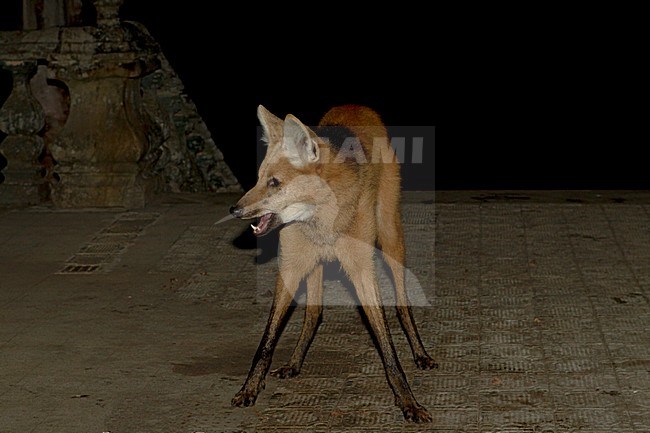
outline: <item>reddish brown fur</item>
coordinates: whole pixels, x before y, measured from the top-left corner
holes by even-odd
[[[410,343],[416,364],[421,368],[432,368],[437,365],[425,351],[417,332],[404,287],[404,246],[399,207],[400,189],[399,167],[393,150],[389,145],[387,131],[378,114],[367,107],[348,105],[329,110],[318,124],[343,126],[355,133],[371,161],[355,165],[332,162],[329,145],[291,115],[283,122],[260,107],[259,115],[269,139],[269,149],[260,169],[258,184],[242,198],[234,209],[243,217],[253,217],[270,212],[279,215],[295,204],[302,219],[294,220],[280,231],[280,267],[273,304],[266,329],[245,385],[233,399],[233,405],[244,406],[253,404],[264,382],[281,324],[301,280],[307,279],[307,305],[303,330],[289,364],[272,372],[275,376],[288,377],[298,375],[309,345],[315,334],[322,312],[322,261],[337,259],[355,287],[357,295],[377,341],[390,385],[406,419],[418,422],[428,422],[432,418],[415,400],[397,358],[379,296],[373,260],[375,243],[379,243],[394,277],[398,315]],[[318,160],[302,165],[289,150],[296,142],[304,159],[318,152]],[[284,141],[283,130],[295,134],[297,124],[300,128],[295,141]],[[277,178],[284,187],[277,188],[267,185],[270,178]]]

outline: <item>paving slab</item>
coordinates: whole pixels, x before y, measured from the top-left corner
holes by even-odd
[[[563,432],[650,433],[650,193],[637,191],[444,191],[404,193],[402,210],[407,252],[407,284],[423,342],[441,366],[430,372],[416,369],[392,306],[392,286],[379,258],[377,264],[392,335],[401,361],[416,397],[431,413],[435,422],[425,426],[406,423],[393,401],[375,346],[357,309],[348,282],[336,265],[326,267],[324,318],[299,377],[285,380],[270,377],[254,408],[232,408],[229,401],[243,383],[266,322],[276,270],[277,246],[272,235],[256,243],[245,222],[233,220],[217,224],[237,197],[231,195],[183,194],[162,195],[143,209],[88,209],[69,211],[40,207],[0,210],[0,433],[35,432],[392,432],[558,433]],[[275,353],[274,367],[287,360],[300,333],[304,296],[300,294]]]

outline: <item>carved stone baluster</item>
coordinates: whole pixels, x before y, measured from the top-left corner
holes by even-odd
[[[0,150],[8,162],[3,172],[5,180],[0,186],[0,203],[24,205],[39,203],[38,187],[43,182],[39,172],[38,156],[42,149],[43,141],[37,134],[44,126],[44,114],[42,108],[31,92],[29,80],[36,70],[36,61],[2,61],[0,67],[12,71],[13,79],[13,86],[11,94],[0,110],[0,129],[8,135],[0,144]]]
[[[114,27],[119,26],[120,22],[119,17],[119,10],[125,0],[94,0],[94,5],[97,12],[97,25],[100,27]]]
[[[61,181],[52,189],[52,201],[58,207],[102,207],[107,206],[140,207],[144,205],[148,186],[140,174],[140,162],[149,147],[142,116],[140,86],[141,78],[157,68],[156,53],[140,52],[138,48],[130,44],[133,35],[121,25],[117,13],[123,0],[94,0],[99,28],[64,28],[61,33],[61,49],[53,56],[50,64],[55,76],[67,85],[70,97],[69,115],[65,124],[50,146],[53,158],[58,162],[57,171]]]

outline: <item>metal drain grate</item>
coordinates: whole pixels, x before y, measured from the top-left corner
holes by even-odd
[[[68,264],[60,271],[56,274],[88,274],[92,273],[96,271],[100,268],[100,265],[90,265],[72,264]]]
[[[79,253],[88,254],[108,254],[112,255],[117,254],[123,250],[127,248],[128,244],[124,243],[89,243],[80,250]]]

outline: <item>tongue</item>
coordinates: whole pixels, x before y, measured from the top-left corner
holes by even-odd
[[[259,221],[256,228],[254,228],[254,233],[256,236],[260,236],[266,233],[268,226],[273,214],[269,213],[262,216]]]
[[[266,229],[271,218],[272,215],[273,214],[269,213],[262,216],[258,225],[258,228],[260,232],[264,232]]]

